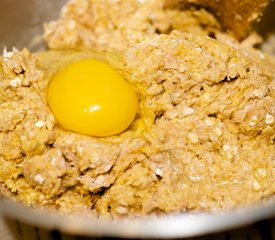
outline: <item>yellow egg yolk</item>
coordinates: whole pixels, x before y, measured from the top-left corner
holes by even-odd
[[[82,134],[99,137],[109,136],[121,133],[128,128],[134,119],[138,108],[138,101],[135,92],[131,87],[116,71],[103,61],[92,59],[82,59],[68,65],[54,76],[48,87],[47,96],[48,103],[53,113],[61,127],[67,130]]]

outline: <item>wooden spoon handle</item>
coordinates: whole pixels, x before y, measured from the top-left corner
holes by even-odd
[[[234,35],[237,39],[241,40],[248,34],[251,29],[251,26],[254,21],[259,20],[264,10],[267,6],[271,0],[165,0],[166,7],[176,8],[180,8],[184,9],[192,7],[192,6],[205,8],[214,15],[219,21],[224,29],[228,32]]]

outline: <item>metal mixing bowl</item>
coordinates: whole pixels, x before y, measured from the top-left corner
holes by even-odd
[[[74,235],[99,236],[110,236],[134,238],[180,238],[194,236],[226,230],[246,225],[257,221],[275,216],[275,205],[273,201],[257,206],[225,213],[221,214],[208,214],[204,213],[198,214],[185,213],[160,217],[155,217],[119,220],[113,221],[105,219],[98,219],[85,216],[74,216],[55,213],[51,213],[41,210],[32,209],[13,203],[2,200],[0,202],[0,210],[3,217],[7,223],[14,223],[18,231],[20,223],[24,223],[33,226],[34,232],[39,228],[57,230]],[[41,50],[45,47],[41,38],[43,31],[43,22],[57,18],[61,7],[67,0],[0,0],[0,49],[6,47],[10,50],[14,46],[20,49],[26,47],[33,51]],[[270,26],[275,26],[273,18],[266,29],[270,30]],[[274,3],[271,12],[270,16],[274,17]],[[264,19],[265,27],[268,20]]]
[[[43,27],[43,23],[58,18],[61,7],[68,1],[66,0],[2,0],[0,2],[0,51],[5,47],[10,50],[14,46],[20,49],[26,47],[33,51],[44,49],[44,45],[42,39]]]
[[[173,215],[168,215],[160,217],[154,217],[114,220],[93,218],[81,215],[68,215],[57,213],[50,213],[42,210],[32,209],[13,203],[5,201],[0,201],[0,210],[8,224],[15,225],[16,229],[20,228],[20,222],[34,227],[28,231],[39,231],[39,228],[46,229],[57,230],[67,234],[83,236],[102,237],[136,238],[134,239],[145,238],[181,238],[197,236],[229,230],[251,224],[257,221],[270,218],[275,216],[275,207],[274,200],[267,203],[249,208],[236,210],[236,211],[219,214],[195,213],[197,214],[188,213],[184,213]],[[25,240],[23,237],[19,240]]]

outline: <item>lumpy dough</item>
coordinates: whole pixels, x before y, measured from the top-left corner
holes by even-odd
[[[225,211],[254,204],[274,196],[275,189],[274,154],[274,127],[275,107],[274,94],[275,60],[251,46],[258,41],[254,34],[241,43],[222,32],[217,20],[204,10],[173,10],[163,8],[162,1],[103,1],[73,0],[65,7],[60,19],[46,25],[45,38],[49,48],[56,49],[41,53],[31,54],[28,50],[5,52],[0,60],[0,187],[1,195],[29,206],[41,207],[71,213],[75,212],[95,216],[128,217],[189,211]],[[65,131],[59,127],[46,101],[46,89],[51,78],[64,64],[87,56],[103,60],[116,69],[136,90],[140,99],[138,113],[135,120],[128,130],[119,135],[103,138],[96,138]],[[215,34],[215,39],[208,37],[210,32]]]

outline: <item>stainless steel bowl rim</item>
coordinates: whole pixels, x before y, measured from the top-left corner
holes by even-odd
[[[257,221],[275,216],[275,205],[273,199],[266,203],[259,205],[228,212],[216,214],[204,213],[187,213],[173,214],[156,217],[156,216],[128,219],[130,218],[112,220],[103,218],[89,217],[81,215],[76,215],[64,214],[26,207],[10,201],[4,200],[0,200],[0,213],[6,218],[35,226],[52,230],[58,230],[64,233],[85,236],[102,236],[126,238],[177,238],[192,237],[228,230],[243,226],[248,225]]]

